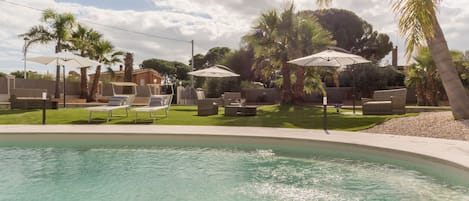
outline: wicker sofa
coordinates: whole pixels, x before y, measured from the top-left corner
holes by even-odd
[[[362,107],[363,115],[383,115],[402,114],[406,114],[405,108],[407,89],[403,88],[402,89],[380,90],[374,91],[372,99],[366,98],[362,98]]]
[[[47,91],[46,89],[42,89],[20,88],[16,88],[11,90],[10,101],[12,110],[13,109],[40,109],[42,108],[44,103],[42,99],[42,93]],[[46,108],[51,109],[57,109],[58,105],[58,102],[54,100],[55,101],[48,100],[46,103]]]
[[[224,92],[223,97],[223,102],[224,106],[228,106],[232,104],[233,103],[238,103],[241,98],[241,92]]]

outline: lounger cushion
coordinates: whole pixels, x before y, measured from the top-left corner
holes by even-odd
[[[108,106],[120,106],[125,104],[127,98],[125,97],[118,97],[114,96],[109,98]]]
[[[164,103],[164,98],[162,97],[152,97],[149,104],[150,107],[158,106],[162,106],[166,103]]]

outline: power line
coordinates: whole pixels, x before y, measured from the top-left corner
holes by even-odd
[[[157,35],[145,33],[144,32],[140,32],[126,29],[119,27],[108,25],[98,23],[94,22],[92,22],[89,20],[81,20],[84,21],[87,23],[96,25],[109,28],[118,30],[123,31],[130,32],[136,34],[143,35],[145,36],[157,38],[169,40],[180,42],[191,43],[191,41],[184,40],[180,39],[172,38],[164,36]]]
[[[149,37],[151,37],[168,40],[174,41],[187,43],[191,43],[191,41],[187,40],[178,39],[169,37],[152,34],[150,34],[142,32],[135,31],[119,27],[108,25],[98,23],[90,21],[91,20],[81,20],[86,22],[87,23],[96,25],[113,29],[123,31],[132,33],[142,35]],[[43,9],[35,8],[33,7],[4,0],[0,0],[2,2],[16,6],[17,6],[43,12],[45,10]]]
[[[45,11],[42,9],[40,9],[25,5],[16,3],[14,2],[12,2],[4,0],[0,0],[1,1],[5,3],[10,4],[16,6],[27,8],[39,11]]]

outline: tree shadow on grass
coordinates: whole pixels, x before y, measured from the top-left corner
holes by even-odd
[[[28,110],[18,109],[11,109],[9,110],[0,110],[0,115],[6,115],[17,114],[21,114],[29,112],[33,112],[41,110],[39,109],[32,109]]]

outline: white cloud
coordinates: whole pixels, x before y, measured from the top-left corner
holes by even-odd
[[[146,0],[155,5],[155,10],[145,11],[103,9],[72,3],[58,3],[51,0],[24,0],[14,2],[36,8],[54,8],[60,12],[72,12],[77,18],[79,22],[94,28],[103,34],[105,39],[109,40],[120,50],[133,52],[135,56],[134,62],[138,65],[143,59],[152,58],[158,58],[170,60],[176,60],[187,63],[190,58],[191,52],[190,40],[195,40],[195,53],[205,53],[209,48],[217,46],[227,46],[234,49],[238,48],[241,36],[248,32],[261,12],[271,9],[278,9],[284,7],[288,1],[282,0],[232,0],[228,1],[206,0]],[[39,24],[41,12],[0,2],[0,26],[0,50],[1,54],[0,71],[9,72],[22,69],[22,55],[21,51],[24,41],[16,35],[26,32],[30,27]],[[333,7],[348,9],[369,22],[376,30],[389,34],[392,41],[400,47],[400,54],[402,59],[405,44],[397,34],[397,24],[394,15],[391,11],[391,0],[333,0]],[[469,40],[464,36],[469,30],[465,25],[469,18],[469,1],[463,0],[443,1],[440,10],[440,21],[444,30],[451,49],[469,49],[464,44],[469,44]],[[186,42],[173,41],[126,32],[97,25],[95,23],[118,27],[129,30],[178,39]],[[46,46],[36,45],[29,50],[28,55],[50,54],[53,50],[53,46]],[[296,0],[295,4],[298,10],[307,9],[316,9],[315,0]],[[34,68],[34,64],[27,64]]]

